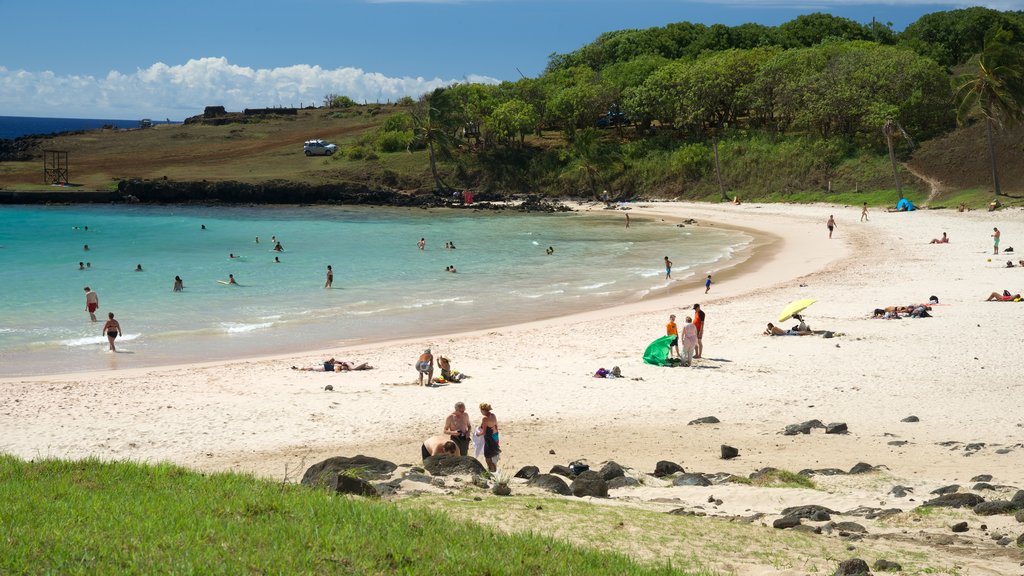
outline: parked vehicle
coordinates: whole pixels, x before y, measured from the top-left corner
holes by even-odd
[[[316,140],[309,140],[305,142],[303,148],[305,156],[324,155],[331,155],[336,152],[337,148],[335,144],[324,142],[326,141],[318,139]]]
[[[621,110],[617,104],[613,104],[609,111],[604,115],[598,118],[594,124],[599,128],[607,128],[617,126],[624,126],[630,124],[629,118]]]

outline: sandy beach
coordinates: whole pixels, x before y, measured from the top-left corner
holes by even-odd
[[[422,438],[438,433],[454,402],[464,400],[475,423],[480,401],[492,404],[502,430],[501,471],[510,475],[524,464],[547,468],[582,458],[595,465],[607,460],[650,473],[658,460],[671,460],[691,471],[747,474],[767,466],[788,470],[835,468],[847,470],[861,461],[882,468],[860,480],[850,475],[827,479],[813,503],[848,509],[864,505],[911,509],[938,487],[956,483],[969,488],[975,475],[990,474],[993,484],[1024,488],[1024,381],[1019,368],[1024,303],[984,302],[992,291],[1024,292],[1024,268],[1005,268],[1006,259],[1024,260],[1024,210],[958,213],[951,209],[892,214],[873,209],[862,223],[859,206],[642,203],[631,209],[632,227],[697,220],[699,225],[749,229],[759,239],[731,270],[716,270],[710,294],[704,295],[703,275],[675,283],[667,293],[638,303],[513,326],[294,355],[217,363],[0,380],[2,451],[20,456],[168,461],[203,470],[233,470],[292,480],[311,464],[329,456],[367,454],[401,463],[416,462]],[[684,318],[696,302],[705,310],[704,357],[691,368],[662,368],[643,364],[641,356],[648,342],[663,334],[669,313]],[[807,492],[734,486],[713,491],[724,501],[715,514],[778,514],[780,507],[807,502]],[[812,329],[833,331],[837,337],[767,337],[761,333],[789,301],[816,298],[805,316]],[[429,388],[415,386],[414,360],[425,347],[452,359],[453,367],[473,377],[461,383]],[[670,495],[686,505],[707,500],[702,489],[646,487],[613,493],[616,498],[644,502]],[[925,302],[934,294],[940,301],[928,319],[871,320],[874,308]],[[1020,560],[1008,553],[963,560],[972,574],[1007,574]],[[781,435],[786,425],[812,420],[847,423],[848,435]],[[330,356],[374,365],[371,371],[331,374],[291,370],[291,366],[314,366]],[[992,227],[1002,231],[1001,248],[1020,247],[1019,254],[992,256]],[[914,487],[914,502],[887,495],[896,484]],[[595,370],[619,365],[623,379],[593,379]],[[719,459],[721,443],[739,448],[739,458]],[[715,415],[720,424],[686,425],[690,420]],[[824,222],[834,213],[838,227],[830,241]],[[989,526],[1014,523],[1009,516],[991,518]],[[928,244],[947,231],[950,244]],[[913,414],[920,422],[901,422]]]

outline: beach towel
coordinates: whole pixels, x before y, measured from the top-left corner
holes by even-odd
[[[485,442],[483,436],[483,429],[478,426],[475,430],[473,436],[473,441],[475,454],[475,458],[479,459],[483,454]]]
[[[649,344],[644,353],[643,357],[643,361],[648,364],[659,366],[668,366],[672,364],[669,360],[670,346],[677,336],[667,335],[658,338]]]

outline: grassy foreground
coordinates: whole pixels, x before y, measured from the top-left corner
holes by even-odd
[[[370,574],[683,574],[667,566],[645,566],[619,554],[589,550],[547,537],[521,533],[508,535],[430,510],[402,509],[390,503],[347,498],[295,485],[277,483],[231,473],[206,475],[163,463],[155,466],[123,462],[44,460],[30,462],[0,454],[0,574],[109,574],[158,573],[162,574],[319,573]]]

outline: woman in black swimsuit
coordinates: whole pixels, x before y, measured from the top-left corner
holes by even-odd
[[[487,403],[480,403],[480,409],[483,417],[480,426],[483,430],[484,448],[484,454],[487,465],[490,472],[495,472],[497,469],[496,462],[501,452],[499,442],[498,424],[495,416],[491,410],[491,406]]]
[[[114,315],[112,312],[108,314],[108,320],[104,325],[102,331],[106,334],[109,344],[109,351],[116,352],[115,346],[114,344],[116,337],[121,336],[121,329],[119,323],[114,319]]]

